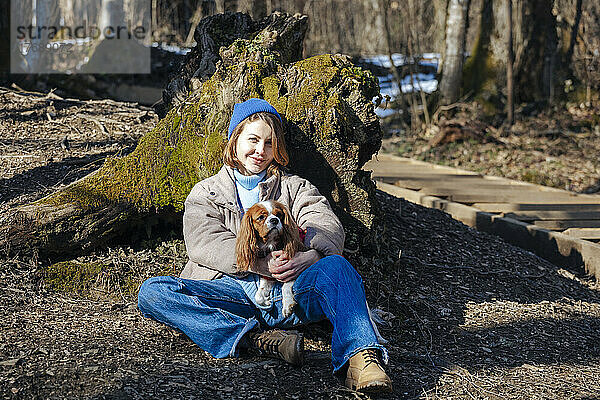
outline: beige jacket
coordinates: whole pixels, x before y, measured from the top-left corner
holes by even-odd
[[[187,279],[209,280],[218,278],[224,274],[236,275],[236,266],[235,243],[241,220],[241,211],[238,205],[233,170],[227,166],[223,166],[217,174],[196,184],[186,199],[183,221],[184,238],[189,259],[180,276]],[[345,236],[343,228],[327,201],[310,182],[296,175],[284,174],[280,177],[275,175],[259,183],[259,201],[274,199],[288,206],[294,219],[302,229],[306,229],[305,246],[317,250],[325,256],[342,253]]]

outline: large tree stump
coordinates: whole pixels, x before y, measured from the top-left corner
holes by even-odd
[[[371,74],[353,65],[345,55],[322,55],[288,64],[284,62],[298,45],[290,41],[291,47],[282,47],[280,30],[256,32],[252,40],[238,38],[229,46],[220,48],[220,59],[215,64],[215,72],[187,94],[183,100],[174,106],[155,128],[141,139],[136,149],[126,157],[110,159],[98,171],[50,196],[20,208],[5,221],[2,228],[3,242],[14,250],[37,249],[46,254],[76,254],[105,244],[112,239],[137,232],[146,233],[149,227],[160,223],[167,225],[180,221],[185,198],[195,183],[216,173],[221,166],[229,119],[235,103],[254,97],[261,97],[272,103],[284,118],[291,171],[307,178],[329,199],[347,232],[347,248],[372,250],[379,242],[382,223],[370,174],[360,169],[380,147],[382,132],[371,101],[378,93],[377,82]],[[292,36],[294,32],[302,39],[305,28],[300,22],[304,17],[274,14],[266,18],[269,27],[279,27]],[[207,18],[219,20],[223,15]],[[295,31],[286,31],[291,25]]]
[[[171,77],[163,93],[162,100],[155,105],[155,109],[160,118],[164,117],[168,110],[184,101],[188,95],[198,89],[203,82],[211,77],[216,70],[216,65],[221,59],[219,52],[222,47],[228,47],[237,39],[251,40],[265,48],[277,52],[280,56],[281,63],[286,64],[300,60],[302,56],[302,50],[303,40],[308,27],[308,19],[305,15],[284,16],[277,12],[259,21],[254,22],[248,14],[227,12],[202,19],[195,30],[194,37],[197,44],[193,51],[189,53],[181,67]]]

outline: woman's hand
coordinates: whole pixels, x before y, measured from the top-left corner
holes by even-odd
[[[269,269],[271,276],[279,281],[284,282],[290,281],[295,279],[305,270],[313,264],[317,262],[321,257],[318,251],[312,249],[302,252],[298,252],[291,260],[285,251],[280,250],[272,252],[271,255],[274,259],[274,262],[270,264]]]

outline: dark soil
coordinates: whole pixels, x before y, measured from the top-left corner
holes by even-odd
[[[594,280],[551,264],[533,254],[514,247],[493,236],[476,231],[456,221],[443,212],[422,207],[380,192],[378,196],[387,216],[388,245],[376,260],[368,260],[356,254],[350,256],[364,275],[369,302],[385,321],[380,330],[389,341],[390,363],[387,369],[394,383],[394,393],[380,398],[409,399],[587,399],[600,398],[600,288]],[[0,392],[3,398],[47,398],[140,399],[150,398],[251,399],[276,398],[307,399],[358,399],[369,397],[345,389],[331,373],[329,348],[330,330],[326,324],[305,327],[308,353],[305,366],[297,369],[273,360],[244,355],[238,359],[213,359],[184,336],[156,322],[142,318],[136,306],[135,297],[123,290],[110,275],[99,275],[84,295],[57,292],[43,280],[49,261],[25,255],[0,259]],[[157,122],[153,112],[138,105],[103,101],[70,102],[0,90],[0,156],[5,165],[0,176],[0,219],[7,210],[47,194],[97,168],[105,157],[126,153]],[[181,270],[185,260],[181,238],[168,241],[156,240],[132,247],[118,246],[78,258],[79,262],[99,262],[142,279],[168,269]],[[71,149],[62,150],[60,143],[66,135]],[[56,110],[51,122],[46,114],[52,105]],[[96,117],[109,134],[87,116]],[[372,262],[383,263],[376,268],[365,269]]]

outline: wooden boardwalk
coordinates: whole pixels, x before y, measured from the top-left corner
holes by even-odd
[[[472,172],[389,155],[381,154],[365,165],[364,170],[372,170],[372,176],[376,181],[379,189],[418,204],[443,210],[464,223],[477,229],[498,235],[513,244],[531,251],[560,266],[584,270],[600,279],[600,195],[575,194],[567,191],[498,177],[485,176]]]

